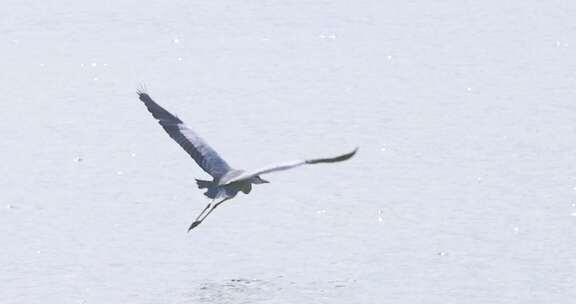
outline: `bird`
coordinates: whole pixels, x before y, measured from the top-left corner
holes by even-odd
[[[254,170],[249,171],[234,169],[210,146],[181,120],[158,104],[142,89],[137,89],[139,100],[143,102],[147,109],[171,138],[183,148],[198,165],[202,169],[211,176],[212,180],[195,179],[198,189],[205,189],[204,195],[211,200],[188,228],[188,233],[200,224],[221,204],[233,198],[240,192],[247,194],[251,192],[253,184],[264,184],[270,182],[260,177],[262,175],[307,165],[339,162],[347,160],[354,156],[358,150],[358,146],[352,151],[335,157],[307,159],[277,164]]]

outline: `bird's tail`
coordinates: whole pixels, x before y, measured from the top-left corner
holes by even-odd
[[[196,179],[196,182],[199,189],[209,188],[213,183],[211,181],[203,180]]]
[[[207,191],[203,194],[209,198],[214,199],[215,199],[221,196],[222,196],[221,189],[219,190],[217,186],[212,181],[202,180],[196,179],[196,182],[199,189],[207,189]]]

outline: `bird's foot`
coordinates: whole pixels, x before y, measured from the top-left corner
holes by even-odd
[[[188,232],[200,224],[203,221],[194,221],[190,226],[188,229]]]

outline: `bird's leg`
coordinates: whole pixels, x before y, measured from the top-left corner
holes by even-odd
[[[231,198],[229,197],[230,198],[226,198],[215,204],[202,218],[199,222],[201,222],[211,213],[221,204],[227,200]]]
[[[231,197],[227,197],[229,198],[226,198],[214,205],[209,211],[203,219],[205,218],[215,209],[221,204],[227,200],[232,198]]]
[[[206,211],[207,210],[209,209],[214,202],[216,200],[212,200],[211,202],[206,205],[206,206],[191,225],[188,230],[189,231],[199,224],[200,224],[201,220],[200,222],[199,220]]]
[[[227,198],[226,198],[217,203],[202,217],[202,216],[204,213],[213,202],[210,203],[202,212],[191,225],[188,230],[189,231],[197,226],[205,220],[208,215],[214,211],[214,209],[227,200],[231,198],[231,197]]]
[[[211,202],[206,205],[206,206],[198,216],[196,219],[196,221],[203,215],[206,210],[208,210],[209,207],[213,204],[215,200],[212,200]]]

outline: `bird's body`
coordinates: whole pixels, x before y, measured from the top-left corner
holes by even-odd
[[[217,180],[210,181],[197,179],[197,184],[200,189],[207,189],[204,195],[212,199],[218,199],[224,197],[234,197],[240,191],[246,194],[250,193],[252,189],[252,184],[266,183],[260,177],[252,177],[244,179],[241,179],[236,180],[244,174],[244,170],[231,169],[229,172]]]
[[[225,201],[233,198],[240,192],[247,194],[251,192],[253,184],[269,183],[259,175],[286,170],[308,164],[329,163],[343,161],[349,159],[356,153],[357,149],[351,152],[336,157],[304,160],[266,167],[258,170],[248,171],[234,169],[195,133],[184,124],[180,119],[163,108],[153,101],[147,93],[138,90],[139,99],[146,105],[148,110],[169,135],[185,150],[202,169],[212,176],[212,181],[196,179],[198,189],[206,189],[204,195],[213,200],[205,208],[188,229],[190,230],[200,224],[214,209]]]

